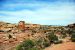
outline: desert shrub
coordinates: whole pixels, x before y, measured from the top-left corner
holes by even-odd
[[[16,47],[16,50],[40,50],[44,49],[44,48],[49,46],[50,44],[48,40],[47,42],[47,40],[43,38],[39,38],[38,40],[33,40],[35,41],[30,40],[26,40],[21,43],[21,44]]]
[[[41,38],[37,40],[36,39],[35,43],[37,47],[42,48],[43,48],[43,39]]]
[[[37,46],[42,49],[46,47],[50,46],[50,42],[46,39],[45,38],[41,38],[36,41],[36,46]]]
[[[63,30],[61,32],[62,38],[66,38],[67,36],[67,31]]]
[[[12,35],[8,34],[8,37],[9,39],[12,38]]]
[[[61,36],[63,37],[61,38],[64,38],[68,36],[65,34]]]
[[[69,36],[70,36],[73,34],[71,33],[75,33],[75,29],[69,29],[68,32]]]
[[[58,41],[58,37],[55,35],[53,34],[55,33],[50,33],[52,34],[49,34],[48,38],[51,42]]]
[[[72,33],[71,37],[71,41],[74,42],[75,42],[75,33]]]
[[[58,35],[57,37],[54,33],[50,33],[48,37],[48,39],[49,39],[51,43],[58,44],[62,43],[62,41],[58,39]]]
[[[28,39],[29,40],[26,40],[22,43],[16,47],[16,50],[28,50],[34,47],[35,45],[33,41]]]
[[[31,47],[33,48],[29,48],[28,50],[40,50],[36,47]]]
[[[45,48],[46,47],[50,46],[50,43],[47,41],[46,40],[43,44]]]
[[[16,50],[23,50],[22,47],[22,45],[18,45],[16,48]]]
[[[34,30],[32,30],[32,33],[36,33],[36,31]]]

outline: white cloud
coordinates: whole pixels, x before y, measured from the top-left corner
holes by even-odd
[[[49,22],[48,21],[51,21],[51,22],[53,21],[54,23],[51,24],[56,24],[54,21],[56,21],[58,25],[60,23],[66,24],[67,23],[67,24],[71,22],[74,22],[75,21],[75,18],[74,17],[75,17],[75,9],[74,10],[75,6],[72,4],[70,5],[70,4],[61,4],[60,6],[59,3],[55,5],[55,4],[51,4],[50,5],[46,3],[45,5],[43,2],[42,4],[37,4],[35,5],[33,4],[31,5],[30,4],[26,6],[36,7],[37,9],[32,11],[32,10],[27,10],[27,9],[24,9],[19,11],[0,11],[0,13],[7,14],[8,16],[7,17],[5,16],[0,18],[0,20],[4,20],[5,17],[5,20],[9,21],[9,20],[14,22],[15,21],[15,22],[20,20],[25,20],[26,22],[32,22],[32,23],[41,23],[41,24],[48,24]],[[37,7],[35,6],[39,6],[40,8]],[[16,6],[16,5],[13,5]],[[37,22],[40,21],[40,22]],[[11,5],[10,5],[11,6]],[[13,20],[14,20],[14,21]],[[61,21],[61,22],[60,22]]]

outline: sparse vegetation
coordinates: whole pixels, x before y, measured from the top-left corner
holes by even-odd
[[[48,38],[51,42],[58,41],[58,37],[55,35],[53,34],[55,33],[49,33]]]
[[[18,26],[19,25],[14,25],[16,24],[12,25],[11,23],[7,24],[9,23],[5,23],[2,25],[0,26],[3,27],[3,31],[1,28],[0,32],[2,36],[0,36],[0,39],[3,41],[0,41],[1,43],[5,42],[6,44],[9,40],[9,44],[11,41],[11,45],[14,41],[15,44],[19,44],[17,43],[20,42],[18,43],[23,42],[17,46],[16,49],[17,50],[40,50],[44,49],[44,48],[49,46],[53,44],[59,44],[63,42],[64,41],[66,40],[63,40],[64,39],[67,37],[72,38],[70,40],[73,42],[75,42],[75,32],[74,28],[69,28],[69,29],[63,26],[55,26],[41,25],[38,27],[37,28],[38,24],[37,23],[34,28],[34,24],[33,26],[27,25],[27,26],[23,24]],[[7,37],[10,39],[6,39],[6,35],[9,35]],[[11,34],[14,32],[17,32],[15,34]],[[25,40],[23,39],[29,39],[27,40],[23,41]],[[17,42],[14,40],[17,39]],[[29,28],[24,28],[27,27]],[[4,36],[3,34],[4,32]],[[33,40],[30,40],[31,39]],[[61,40],[62,38],[62,41]]]
[[[57,38],[59,37],[54,34],[54,33],[49,33],[48,38],[50,41],[50,43],[59,44],[63,42]]]
[[[33,47],[35,46],[35,45],[33,41],[28,39],[28,40],[23,41],[23,43],[22,43],[18,46],[17,46],[16,50],[28,50],[37,49]]]
[[[9,39],[12,38],[12,35],[8,34],[8,37]]]
[[[74,42],[75,42],[75,33],[72,33],[71,37],[71,41]]]
[[[43,38],[41,38],[37,41],[36,42],[36,46],[40,46],[38,47],[43,48],[50,46],[50,42],[47,40]]]

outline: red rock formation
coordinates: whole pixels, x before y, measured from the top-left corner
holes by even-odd
[[[25,22],[24,21],[20,21],[18,25],[18,29],[22,31],[25,30]]]

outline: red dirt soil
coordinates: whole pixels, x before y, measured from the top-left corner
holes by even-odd
[[[65,43],[53,45],[47,48],[44,49],[46,50],[75,50],[75,43],[73,42],[65,42]]]

